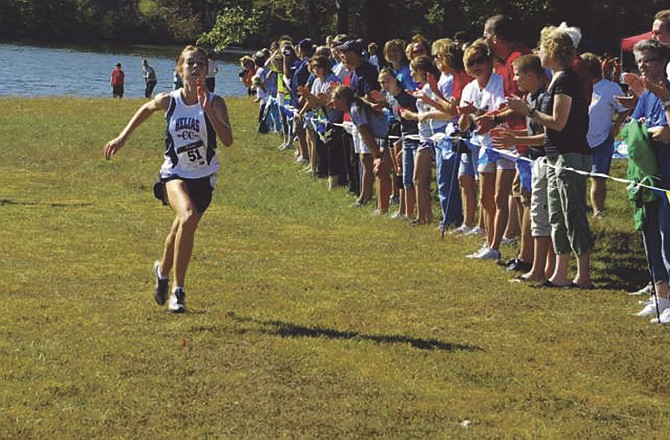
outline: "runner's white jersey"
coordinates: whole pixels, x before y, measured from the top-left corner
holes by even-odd
[[[206,117],[200,104],[187,105],[183,102],[180,89],[170,93],[170,102],[165,116],[167,124],[165,150],[165,160],[160,171],[161,178],[168,178],[176,176],[188,179],[202,178],[214,174],[219,168],[219,163],[216,154],[216,134],[212,125]]]

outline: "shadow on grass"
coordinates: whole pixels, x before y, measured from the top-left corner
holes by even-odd
[[[51,203],[47,202],[27,201],[15,201],[11,199],[0,199],[0,206],[9,205],[32,206],[45,206],[57,208],[68,207],[87,207],[94,205],[91,203]]]
[[[600,289],[623,290],[633,291],[645,286],[650,280],[641,235],[636,231],[617,231],[607,230],[594,234],[597,245],[596,250],[592,256],[592,266],[596,270],[592,270],[593,281]]]
[[[360,340],[369,341],[380,344],[408,344],[415,348],[423,350],[462,351],[484,351],[481,347],[477,346],[440,341],[435,339],[427,339],[415,338],[399,335],[369,335],[363,334],[353,331],[342,331],[333,329],[317,327],[307,327],[280,321],[262,321],[247,317],[240,317],[231,312],[228,317],[238,322],[251,322],[262,325],[261,333],[272,334],[282,337],[299,337],[316,338],[323,337],[331,339],[355,340]]]

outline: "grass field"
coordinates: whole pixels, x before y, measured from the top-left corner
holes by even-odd
[[[511,276],[495,264],[464,259],[481,244],[474,238],[440,237],[433,226],[418,227],[350,207],[344,191],[326,192],[326,183],[302,174],[287,152],[277,152],[278,138],[254,134],[255,105],[244,98],[229,100],[236,144],[220,151],[223,165],[214,200],[199,229],[187,285],[189,313],[175,317],[153,303],[151,270],[173,217],[150,194],[160,162],[164,123],[158,115],[140,128],[112,162],[103,161],[101,146],[121,129],[141,100],[2,99],[0,182],[0,289],[4,314],[0,320],[0,439],[171,438],[358,438],[665,438],[670,427],[669,330],[632,316],[640,306],[624,292],[646,284],[642,242],[634,230],[622,183],[609,183],[608,218],[592,225],[598,241],[593,257],[595,291],[547,290],[507,282]],[[504,257],[513,257],[514,247],[504,247]],[[622,176],[624,164],[616,164],[616,173]]]

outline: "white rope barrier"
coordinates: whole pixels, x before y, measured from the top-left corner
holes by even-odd
[[[568,167],[563,167],[549,164],[545,161],[544,165],[559,170],[564,170],[573,172],[588,177],[594,177],[608,179],[628,185],[627,190],[633,189],[646,188],[653,191],[665,193],[670,201],[670,191],[665,189],[646,184],[645,180],[658,180],[658,177],[652,176],[639,182],[632,181],[627,179],[619,178],[605,174],[579,170]],[[519,155],[516,151],[507,150],[483,145],[474,134],[471,138],[459,137],[459,139],[465,142],[468,146],[475,145],[479,148],[490,150],[513,161],[519,160],[528,162],[532,164],[533,160],[527,157]],[[319,118],[311,114],[300,115],[304,121],[310,124],[323,140],[325,140],[317,128],[318,124],[338,126],[347,129],[350,133],[354,123],[348,121],[340,123],[329,122],[326,118]],[[434,133],[429,139],[437,145],[441,145],[453,141],[449,134],[443,133]],[[421,141],[426,140],[418,135],[395,136],[391,135],[388,139],[405,139]],[[298,109],[288,104],[284,104],[284,108],[293,114],[294,117],[300,113]],[[269,98],[268,103],[273,98]]]

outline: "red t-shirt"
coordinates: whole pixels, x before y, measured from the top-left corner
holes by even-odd
[[[124,72],[120,69],[114,69],[112,72],[111,78],[111,82],[113,86],[120,86],[124,85],[124,80],[125,76]]]
[[[455,97],[456,102],[460,102],[463,89],[468,83],[472,81],[473,78],[469,76],[465,70],[463,70],[453,74],[453,90],[452,95],[454,99]]]
[[[511,53],[505,61],[505,65],[501,67],[497,73],[501,74],[503,77],[503,84],[505,95],[508,96],[514,95],[518,96],[522,96],[522,93],[519,89],[517,84],[514,80],[514,73],[513,62],[522,55],[532,54],[530,50],[524,46],[519,48]],[[507,119],[509,127],[515,130],[526,130],[526,118],[523,116],[514,114]]]

